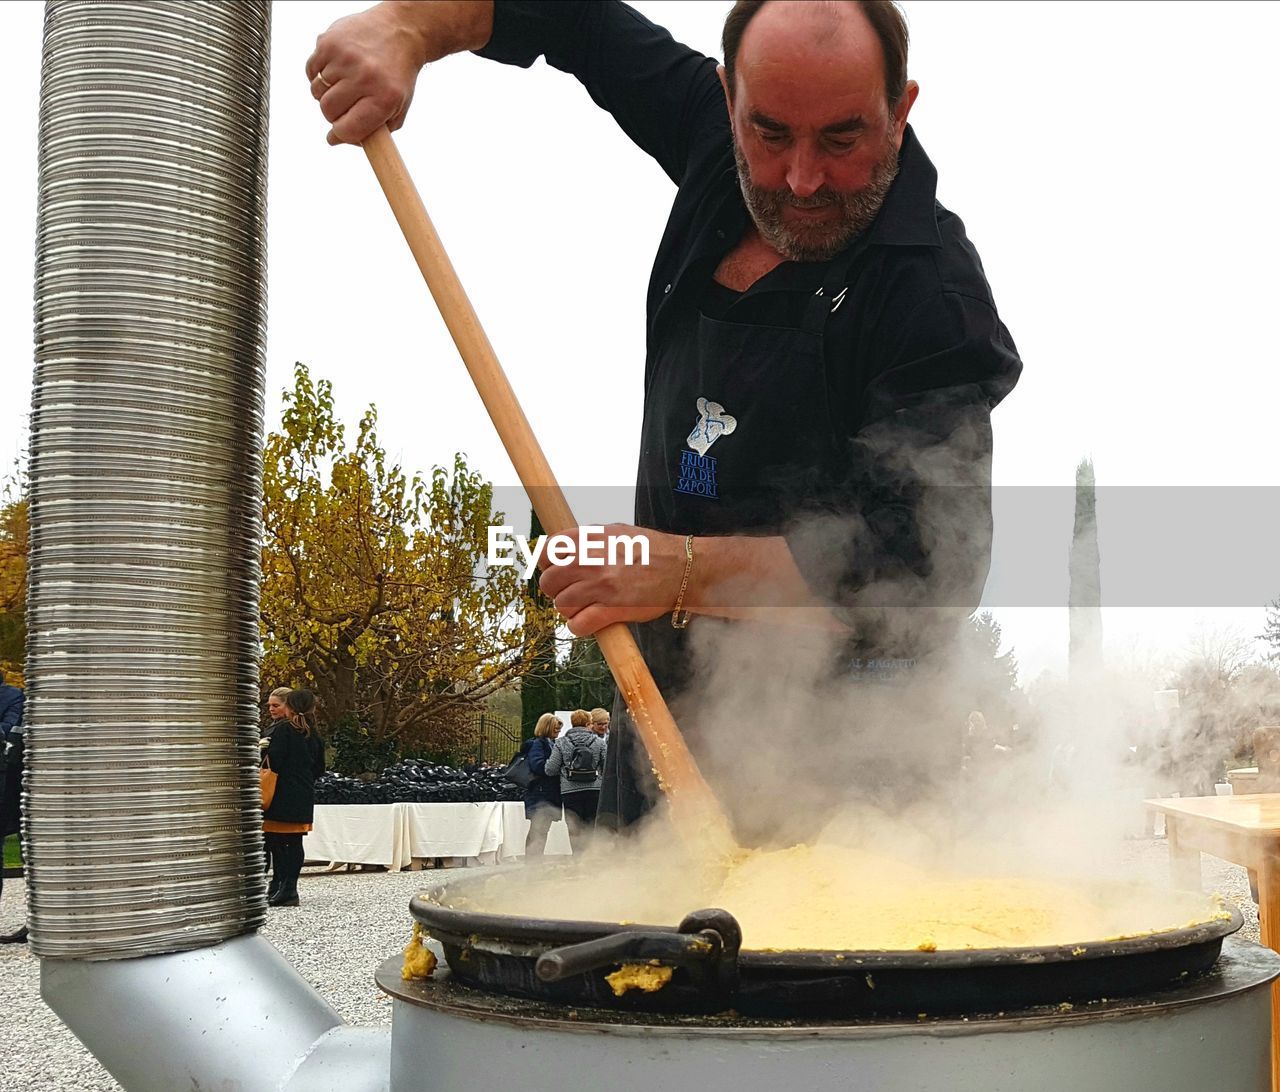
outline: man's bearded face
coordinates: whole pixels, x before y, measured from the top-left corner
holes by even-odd
[[[898,170],[898,152],[893,143],[886,141],[882,157],[872,170],[870,181],[858,190],[840,192],[824,186],[808,197],[797,197],[787,186],[774,191],[752,183],[750,167],[739,143],[735,137],[734,149],[740,185],[746,206],[758,231],[766,243],[788,260],[806,262],[826,261],[845,249],[853,239],[869,226],[879,211]],[[807,220],[784,217],[784,209],[817,209],[829,207],[835,210],[836,216]]]

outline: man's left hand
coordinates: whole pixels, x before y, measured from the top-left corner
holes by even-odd
[[[626,564],[628,551],[618,550],[612,564],[606,548],[603,564],[584,564],[578,556],[565,563],[552,563],[544,551],[538,562],[542,571],[539,583],[543,593],[553,600],[574,636],[590,636],[612,623],[648,621],[672,610],[683,578],[686,561],[683,537],[629,525],[611,524],[603,528],[606,544],[617,535],[647,539],[649,545],[648,564],[640,564],[638,550],[631,551],[633,564]],[[578,528],[571,528],[563,533],[578,541]]]

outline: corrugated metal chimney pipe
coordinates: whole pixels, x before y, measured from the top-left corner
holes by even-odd
[[[339,1027],[340,1019],[256,932],[266,911],[257,781],[258,601],[265,326],[265,243],[269,5],[251,0],[56,0],[46,5],[40,125],[36,295],[36,373],[30,455],[31,530],[25,819],[32,949],[42,958],[43,997],[127,1089],[386,1087],[386,1034]]]
[[[269,10],[265,4],[116,3],[109,0],[59,0],[46,7],[40,126],[35,330],[36,360],[30,459],[29,742],[25,830],[29,843],[31,946],[41,957],[114,958],[190,949],[255,930],[265,915],[262,843],[256,815],[258,594],[265,319],[266,110]]]

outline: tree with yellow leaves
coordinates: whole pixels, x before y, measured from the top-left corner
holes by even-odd
[[[529,624],[553,626],[548,611],[528,607],[516,568],[485,569],[484,560],[491,520],[492,488],[457,455],[451,468],[435,467],[428,476],[408,475],[378,445],[376,408],[366,410],[351,447],[334,413],[332,384],[313,380],[304,364],[296,365],[294,388],[286,393],[281,429],[268,435],[264,452],[264,536],[261,610],[264,647],[263,686],[308,685],[315,689],[334,737],[339,766],[353,772],[376,768],[406,750],[447,749],[484,700],[520,673]]]
[[[10,480],[0,500],[0,673],[0,681],[5,681],[4,675],[15,685],[21,685],[26,631],[25,620],[27,593],[27,568],[29,549],[29,505],[20,481]]]

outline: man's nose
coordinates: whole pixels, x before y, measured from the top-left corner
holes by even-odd
[[[793,195],[800,198],[810,197],[820,189],[825,180],[819,159],[812,149],[802,146],[797,146],[788,165],[786,180]]]

